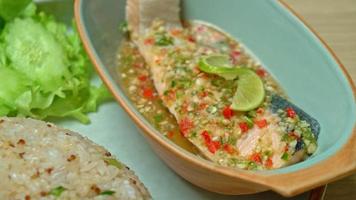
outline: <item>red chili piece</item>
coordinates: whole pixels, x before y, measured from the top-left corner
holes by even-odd
[[[173,131],[169,131],[167,135],[168,138],[173,138],[174,134],[174,132]]]
[[[146,81],[148,77],[145,75],[140,75],[139,77],[138,75],[138,79],[141,81]]]
[[[195,41],[194,37],[191,35],[189,35],[187,39],[188,41],[194,43]]]
[[[204,91],[203,90],[200,94],[199,92],[199,96],[202,98],[206,97],[207,95],[208,97],[208,92]]]
[[[145,65],[141,62],[137,63],[135,63],[134,62],[133,67],[137,68],[141,68]]]
[[[144,40],[144,44],[147,45],[153,45],[154,43],[154,38],[148,38]]]
[[[199,110],[203,110],[209,105],[205,103],[204,103],[200,103],[199,106]]]
[[[298,140],[299,138],[300,140],[300,136],[299,136],[293,132],[290,132],[289,135],[290,136]]]
[[[264,109],[260,107],[260,109],[259,107],[256,111],[257,114],[263,114],[264,113]]]
[[[287,114],[288,117],[293,118],[296,116],[296,113],[293,108],[289,107],[287,108],[285,109],[287,110],[285,110]]]
[[[230,57],[233,63],[236,64],[237,64],[237,61],[241,54],[241,52],[239,51],[234,50],[234,52],[233,50],[230,54]]]
[[[266,76],[266,71],[264,69],[260,68],[256,70],[256,74],[262,78]]]
[[[148,99],[154,98],[153,97],[153,90],[150,88],[144,88],[143,91],[143,96]]]
[[[218,141],[212,141],[211,143],[207,144],[209,151],[214,154],[219,148],[220,150],[220,142]]]
[[[255,153],[251,155],[250,159],[255,162],[257,163],[261,163],[262,162],[261,155],[259,153]]]
[[[238,124],[242,132],[243,133],[247,132],[249,129],[248,124],[245,122],[241,122]]]
[[[263,120],[256,120],[255,123],[259,128],[263,128],[267,126],[267,120],[265,119],[261,119]]]
[[[284,150],[286,153],[289,149],[289,146],[287,144],[284,148]]]
[[[268,168],[271,168],[273,166],[273,162],[270,156],[265,162],[265,166]]]
[[[235,152],[234,148],[229,144],[225,144],[223,148],[227,153],[232,154]]]
[[[210,134],[206,131],[203,131],[201,134],[205,142],[206,143],[210,143],[211,142],[211,138]]]
[[[219,141],[212,141],[210,134],[206,131],[203,131],[201,134],[209,151],[214,154],[218,149],[220,149],[221,144],[220,143]]]
[[[223,116],[224,114],[225,119],[231,119],[231,118],[234,114],[233,110],[228,106],[226,106],[223,111]]]

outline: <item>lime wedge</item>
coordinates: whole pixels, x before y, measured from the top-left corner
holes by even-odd
[[[199,64],[199,69],[204,72],[221,76],[226,79],[229,80],[235,79],[238,75],[240,71],[238,70],[241,68],[233,67],[232,68],[232,64],[230,61],[229,57],[225,55],[208,55],[210,56],[205,56],[200,59]]]
[[[260,78],[256,73],[251,70],[247,69],[243,69],[245,73],[241,73],[237,82],[237,90],[233,98],[233,101],[231,107],[233,110],[242,111],[248,111],[257,108],[263,101],[265,96],[265,92],[262,80]]]

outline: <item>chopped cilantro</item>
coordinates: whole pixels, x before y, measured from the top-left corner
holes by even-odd
[[[154,119],[155,123],[160,123],[163,119],[163,115],[162,114],[158,114],[154,116]]]
[[[233,136],[229,136],[227,143],[232,144],[230,145],[235,145],[237,141],[237,138]]]
[[[165,35],[158,35],[158,37],[156,39],[155,44],[159,46],[165,46],[172,45],[173,43],[173,38]]]
[[[290,160],[289,159],[289,155],[286,151],[281,157],[281,159],[285,160],[286,161]]]
[[[248,164],[247,169],[252,170],[253,170],[257,169],[258,165],[253,161],[250,161]]]
[[[284,133],[281,139],[281,141],[286,142],[288,142],[290,137],[289,135],[285,133],[285,135]]]
[[[169,90],[165,90],[163,94],[165,96],[167,96],[169,94]]]
[[[51,190],[50,190],[49,194],[55,196],[55,197],[59,197],[62,193],[63,192],[67,189],[62,186],[57,186],[59,187],[54,188]]]
[[[178,87],[184,89],[185,89],[189,88],[192,84],[191,80],[187,79],[181,79],[176,81],[178,82],[177,85]]]
[[[218,87],[219,87],[223,84],[223,80],[219,78],[214,78],[211,82],[212,85]]]
[[[179,89],[176,93],[176,97],[177,99],[183,96],[184,94],[184,92],[180,90]]]
[[[197,136],[197,132],[193,132],[190,134],[190,138],[195,138]]]
[[[272,152],[268,150],[266,151],[264,151],[263,154],[264,155],[268,157],[272,155]]]

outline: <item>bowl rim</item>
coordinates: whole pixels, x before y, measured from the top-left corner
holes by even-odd
[[[356,172],[356,122],[354,125],[347,142],[332,155],[323,160],[305,168],[290,172],[286,172],[278,174],[258,172],[253,172],[245,170],[219,166],[209,161],[205,160],[185,151],[180,147],[161,135],[157,134],[141,120],[137,114],[128,106],[120,94],[116,93],[113,85],[110,80],[106,77],[103,69],[95,57],[95,54],[91,46],[82,21],[82,15],[81,10],[83,0],[76,0],[74,4],[74,14],[77,28],[85,49],[97,72],[105,84],[124,110],[128,113],[130,118],[140,127],[144,136],[150,138],[175,155],[191,163],[207,170],[227,176],[258,184],[281,194],[281,195],[289,197],[328,183]],[[350,75],[333,50],[309,24],[304,19],[304,18],[291,8],[287,3],[282,0],[278,0],[279,5],[283,7],[299,20],[305,26],[307,30],[311,32],[327,51],[336,62],[351,87],[354,99],[356,99],[356,87]],[[338,167],[334,166],[334,163],[338,163]],[[306,176],[310,177],[308,179],[302,178]],[[322,178],[319,174],[323,174]],[[285,184],[287,182],[290,184]]]

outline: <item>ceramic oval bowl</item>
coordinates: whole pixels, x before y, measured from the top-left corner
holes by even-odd
[[[294,102],[320,121],[321,129],[318,141],[319,147],[316,153],[310,158],[303,162],[284,168],[267,171],[255,172],[222,167],[194,155],[184,150],[167,139],[145,120],[125,95],[116,81],[116,55],[121,39],[119,24],[125,20],[125,1],[117,0],[98,1],[94,0],[77,0],[75,4],[75,13],[78,28],[86,49],[100,76],[118,101],[137,125],[159,156],[176,172],[190,182],[208,190],[225,194],[244,194],[255,193],[268,190],[273,190],[285,196],[292,196],[302,192],[327,183],[355,172],[356,168],[356,133],[355,124],[356,118],[355,87],[346,71],[337,58],[327,46],[280,1],[256,1],[244,0],[236,1],[222,0],[218,1],[206,0],[182,1],[184,19],[198,19],[212,23],[225,30],[244,44],[264,65],[282,86]]]

